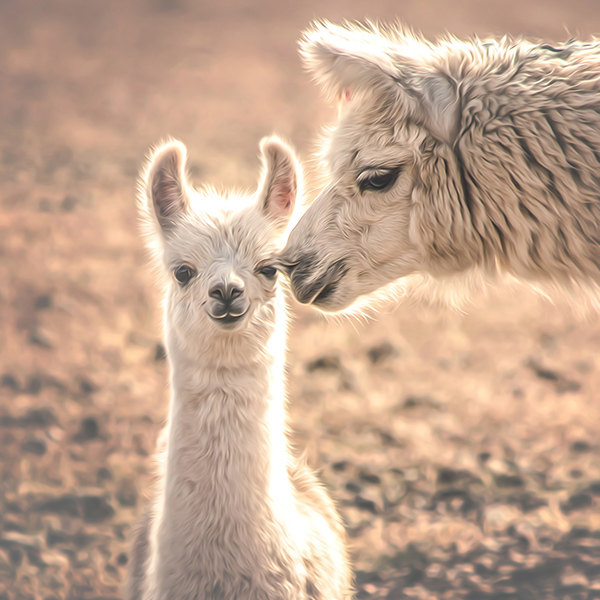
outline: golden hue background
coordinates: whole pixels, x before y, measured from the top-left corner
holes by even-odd
[[[149,147],[170,134],[188,144],[195,182],[253,188],[258,175],[257,144],[262,136],[277,131],[309,158],[320,128],[335,116],[301,67],[295,44],[313,18],[401,20],[431,37],[450,31],[457,35],[522,35],[553,43],[600,32],[600,5],[596,0],[414,1],[369,0],[195,2],[190,0],[77,1],[2,0],[0,12],[0,600],[118,599],[127,563],[128,534],[144,506],[151,483],[153,447],[167,407],[166,366],[160,343],[159,299],[138,232],[134,200],[137,172]],[[600,598],[600,320],[579,318],[526,290],[501,290],[476,303],[464,316],[428,315],[406,304],[381,312],[373,323],[326,323],[316,312],[295,306],[289,356],[291,413],[298,446],[304,446],[340,505],[352,541],[357,577],[357,598],[579,599]]]

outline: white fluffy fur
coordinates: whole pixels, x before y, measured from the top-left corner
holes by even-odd
[[[322,155],[328,182],[291,234],[281,262],[290,266],[293,291],[301,302],[311,302],[326,311],[339,311],[402,277],[409,287],[414,280],[443,289],[452,280],[493,279],[499,273],[551,289],[582,290],[597,295],[600,278],[600,42],[569,42],[559,47],[510,39],[460,41],[451,37],[433,44],[406,30],[321,23],[306,33],[300,45],[307,67],[330,97],[340,99],[339,121],[324,136]],[[359,182],[386,169],[399,169],[395,183],[383,191],[360,189]]]
[[[157,493],[133,544],[127,595],[128,600],[270,600],[349,599],[350,579],[343,528],[333,504],[311,470],[292,455],[286,433],[284,363],[286,330],[284,297],[276,281],[259,271],[270,264],[283,245],[285,230],[301,187],[301,169],[291,149],[274,137],[262,141],[263,175],[256,195],[221,198],[210,190],[196,191],[188,185],[185,175],[185,147],[178,142],[170,142],[155,151],[144,176],[139,202],[145,229],[159,266],[165,275],[164,332],[171,373],[171,400],[167,427],[163,433],[163,447]],[[244,292],[235,299],[237,313],[245,314],[230,324],[216,317],[220,305],[213,286],[233,282]],[[172,272],[186,264],[196,273],[184,286],[176,281]]]

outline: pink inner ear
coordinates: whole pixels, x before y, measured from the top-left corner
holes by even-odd
[[[278,211],[282,213],[287,213],[290,208],[292,201],[292,192],[289,187],[285,186],[278,191],[276,195],[276,206]]]
[[[160,172],[156,174],[153,190],[153,196],[156,207],[160,217],[168,217],[179,211],[182,205],[179,186],[177,180],[172,177],[169,173],[164,172]]]
[[[346,103],[350,101],[352,97],[351,91],[349,89],[345,89],[347,90],[341,91],[338,95],[338,102],[341,104]]]

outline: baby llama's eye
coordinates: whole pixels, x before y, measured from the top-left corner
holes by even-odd
[[[269,279],[274,279],[277,274],[277,269],[274,267],[269,265],[265,265],[267,266],[264,266],[259,269],[259,273],[263,275]]]
[[[391,169],[382,169],[365,172],[360,175],[358,179],[359,188],[361,192],[368,191],[374,191],[378,192],[385,191],[393,186],[402,168],[398,167]]]
[[[174,271],[175,280],[183,286],[186,285],[195,274],[195,271],[191,267],[186,265],[178,266]]]

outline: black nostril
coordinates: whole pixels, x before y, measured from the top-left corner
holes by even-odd
[[[224,287],[220,285],[215,286],[209,290],[209,295],[210,297],[219,301],[224,302],[225,298]]]
[[[235,286],[231,286],[228,290],[229,294],[229,299],[233,300],[239,297],[243,294],[243,289],[240,288]]]

